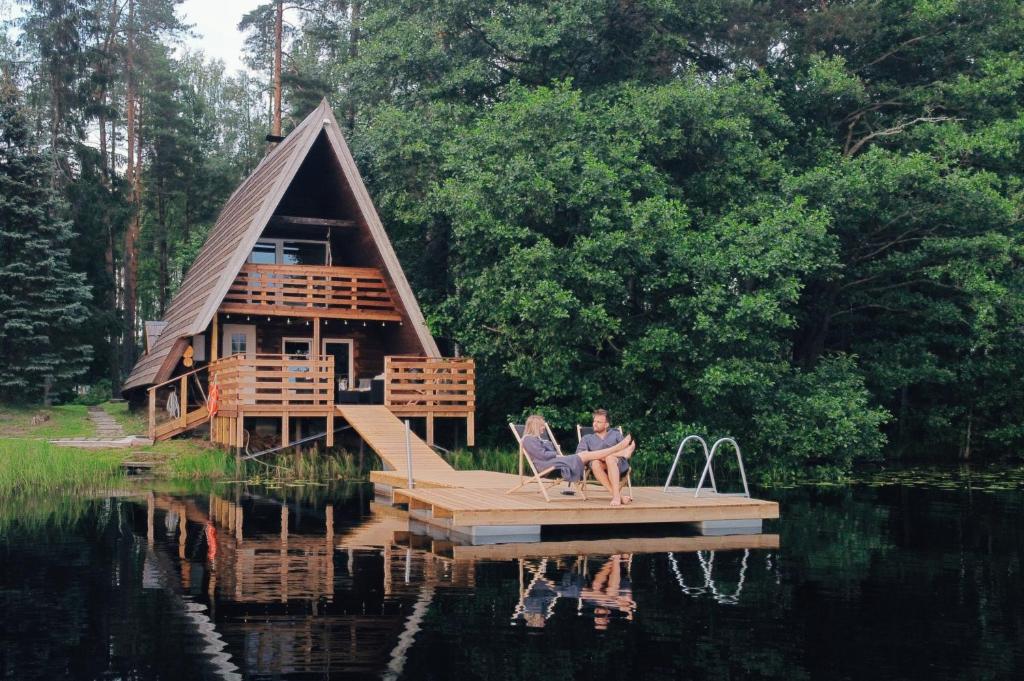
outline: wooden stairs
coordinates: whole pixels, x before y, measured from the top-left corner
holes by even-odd
[[[166,422],[154,425],[151,436],[154,441],[162,441],[173,437],[184,432],[195,428],[209,421],[209,414],[205,405],[203,405],[190,412],[183,414],[181,418],[173,419]]]

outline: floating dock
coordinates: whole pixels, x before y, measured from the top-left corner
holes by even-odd
[[[760,534],[763,520],[779,518],[779,503],[703,490],[698,497],[692,488],[633,487],[633,503],[618,507],[610,506],[610,493],[596,485],[588,488],[587,500],[578,494],[570,496],[550,492],[551,502],[545,501],[534,483],[507,494],[520,480],[520,475],[483,471],[457,471],[414,434],[407,434],[404,425],[385,407],[355,405],[337,407],[339,413],[379,456],[388,470],[370,473],[378,496],[408,507],[410,520],[422,523],[431,537],[475,544],[539,542],[544,526],[597,526],[639,524],[686,524],[704,535]]]

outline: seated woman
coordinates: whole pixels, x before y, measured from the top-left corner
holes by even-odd
[[[601,450],[580,452],[572,455],[560,456],[554,444],[541,436],[546,433],[546,424],[542,416],[536,414],[529,416],[523,430],[522,447],[540,472],[552,466],[556,468],[564,480],[571,482],[577,482],[583,479],[585,466],[592,461],[621,458],[626,459],[631,457],[636,446],[628,434],[623,441],[613,446]],[[613,499],[612,505],[621,506],[621,500]]]

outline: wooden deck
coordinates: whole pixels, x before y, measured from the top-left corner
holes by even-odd
[[[647,487],[634,487],[633,503],[620,507],[609,506],[609,494],[595,491],[585,500],[578,496],[553,496],[551,502],[546,502],[539,494],[527,492],[506,493],[495,489],[436,488],[432,489],[394,490],[395,503],[407,503],[410,511],[419,510],[428,512],[430,518],[450,520],[453,526],[524,525],[596,525],[646,523],[687,523],[713,521],[774,519],[780,516],[777,502],[722,495],[694,497],[692,493],[676,491],[663,492],[661,488]]]
[[[518,475],[486,471],[457,471],[414,434],[409,437],[412,465],[413,489],[408,489],[409,471],[404,424],[384,406],[337,406],[339,413],[380,457],[388,470],[371,472],[371,480],[381,490],[391,494],[395,503],[408,505],[411,515],[420,521],[448,528],[499,526],[609,525],[665,523],[704,523],[720,521],[757,521],[779,518],[778,503],[738,496],[703,493],[700,497],[678,488],[665,492],[659,487],[634,487],[632,504],[612,508],[609,493],[596,485],[588,488],[588,498],[551,493],[552,500],[547,503],[532,484],[511,494],[507,493],[521,479]]]

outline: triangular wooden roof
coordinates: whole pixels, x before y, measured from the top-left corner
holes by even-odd
[[[121,389],[127,390],[161,382],[169,378],[192,336],[203,333],[211,321],[231,285],[319,136],[323,132],[354,197],[358,212],[380,255],[386,277],[395,291],[425,355],[436,357],[440,354],[364,184],[329,104],[325,99],[285,139],[265,157],[249,177],[239,186],[226,203],[201,250],[168,308],[165,318],[166,325],[148,352],[137,363]]]

